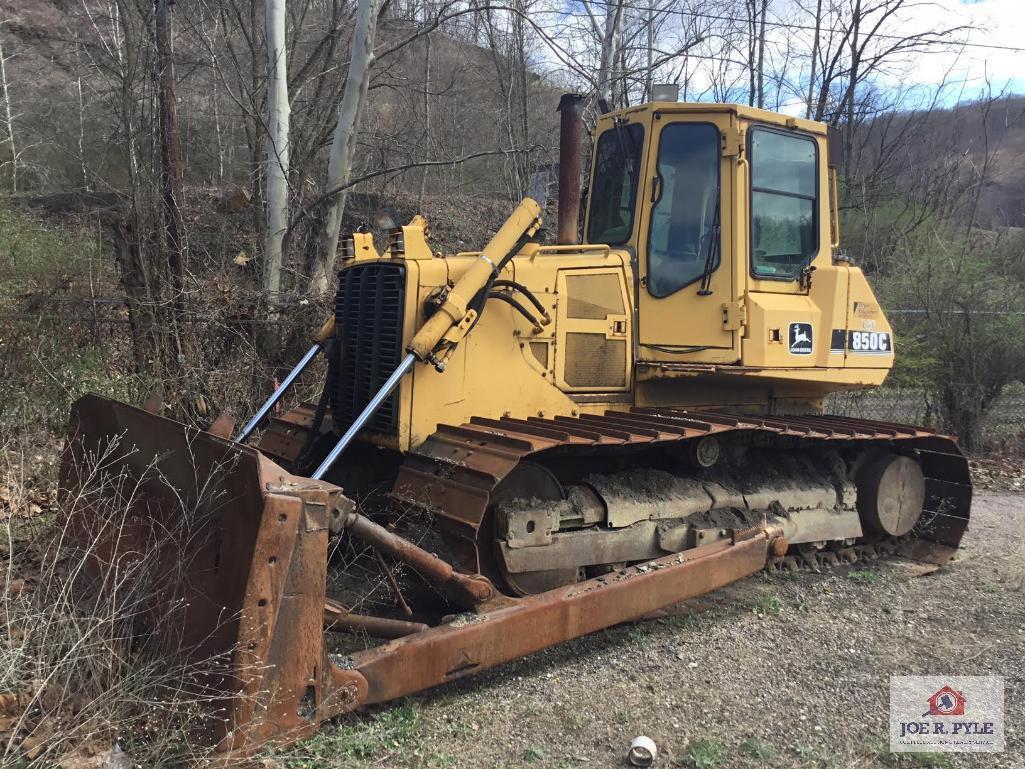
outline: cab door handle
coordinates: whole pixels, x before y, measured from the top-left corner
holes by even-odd
[[[661,196],[662,187],[661,178],[658,174],[652,177],[651,190],[651,202],[656,203]]]

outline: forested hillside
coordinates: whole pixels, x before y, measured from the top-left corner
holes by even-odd
[[[911,381],[925,387],[926,411],[970,436],[1006,383],[1020,379],[1021,361],[1013,354],[1025,208],[1025,100],[996,84],[947,78],[937,85],[915,82],[915,57],[953,51],[972,32],[956,17],[922,27],[904,0],[818,3],[807,9],[782,0],[713,0],[559,4],[520,0],[505,4],[333,0],[158,2],[123,0],[1,0],[0,189],[8,195],[4,205],[53,226],[84,227],[96,253],[83,274],[72,258],[51,256],[33,271],[15,315],[35,306],[63,319],[82,316],[84,291],[91,295],[90,322],[123,321],[123,351],[139,381],[160,380],[183,411],[198,402],[245,411],[271,371],[290,362],[328,289],[329,230],[374,226],[376,212],[388,208],[401,221],[424,211],[437,247],[458,250],[480,245],[529,186],[532,174],[557,162],[557,95],[571,89],[588,95],[585,115],[644,101],[653,83],[676,82],[684,100],[746,103],[825,121],[834,129],[832,161],[839,169],[844,249],[870,273],[897,322],[903,347],[894,382]],[[977,289],[963,310],[978,320],[968,331],[952,310],[967,284]],[[187,341],[170,340],[165,308],[187,319]],[[275,42],[267,9],[280,8],[283,39]],[[967,398],[972,414],[952,413]],[[11,363],[12,382],[27,368]]]

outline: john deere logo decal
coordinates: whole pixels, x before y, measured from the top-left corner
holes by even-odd
[[[794,355],[811,355],[813,351],[813,331],[812,324],[801,322],[789,323],[789,352]]]

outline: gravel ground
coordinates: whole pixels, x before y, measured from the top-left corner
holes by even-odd
[[[402,703],[326,727],[316,739],[291,749],[276,760],[289,766],[466,767],[620,767],[632,737],[646,733],[660,748],[656,766],[737,767],[1025,767],[1025,541],[1019,528],[1025,517],[1025,495],[983,492],[976,497],[971,528],[955,561],[937,573],[922,576],[905,561],[886,561],[825,574],[759,575],[704,597],[693,611],[674,617],[614,628],[538,654],[481,675],[409,698]],[[887,753],[888,677],[892,674],[1004,675],[1007,752],[984,755],[952,754],[914,757]]]

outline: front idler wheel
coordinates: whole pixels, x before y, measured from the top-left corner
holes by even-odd
[[[857,492],[857,507],[865,532],[882,536],[901,537],[909,534],[921,516],[925,499],[925,481],[921,467],[915,459],[897,454],[886,453],[870,457],[859,469],[856,480]]]

